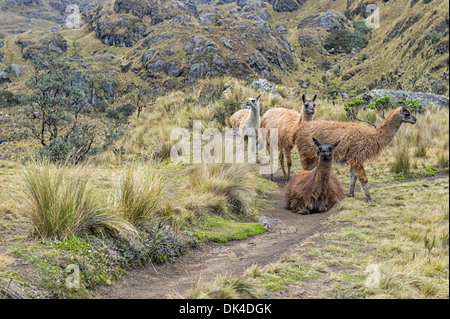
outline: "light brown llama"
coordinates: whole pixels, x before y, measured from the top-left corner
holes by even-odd
[[[305,93],[302,96],[303,107],[300,113],[294,110],[282,108],[278,108],[268,109],[262,117],[260,127],[266,129],[266,146],[270,153],[270,166],[273,162],[272,157],[273,156],[272,151],[269,147],[270,143],[270,129],[274,128],[278,129],[278,137],[279,159],[280,165],[282,169],[284,178],[289,181],[290,177],[290,172],[292,164],[291,153],[292,149],[294,146],[294,134],[299,128],[302,123],[308,121],[312,121],[315,110],[315,103],[316,95],[310,100],[306,100]],[[285,156],[288,170],[286,173],[284,162]],[[273,180],[273,170],[271,170],[270,178]]]
[[[339,141],[332,144],[321,143],[314,138],[312,140],[319,152],[319,158],[317,167],[310,171],[303,170],[292,178],[287,185],[285,189],[285,195],[287,206],[295,213],[306,214],[323,212],[329,210],[337,203],[343,200],[345,197],[344,189],[336,176],[331,171],[333,155],[333,151],[339,143]]]
[[[392,140],[403,122],[412,124],[416,123],[416,119],[406,107],[399,107],[389,113],[385,120],[376,128],[369,127],[359,124],[347,122],[328,121],[320,120],[304,123],[300,129],[296,131],[294,138],[296,147],[299,151],[301,164],[303,169],[309,170],[313,168],[317,161],[317,149],[311,141],[313,136],[324,142],[339,139],[340,143],[334,152],[334,160],[340,162],[350,164],[350,178],[349,195],[353,198],[356,180],[360,181],[368,202],[373,203],[370,194],[367,177],[363,164],[368,161],[378,156],[381,152]]]

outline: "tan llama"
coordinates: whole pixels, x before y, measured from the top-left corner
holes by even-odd
[[[310,170],[316,165],[317,159],[317,150],[312,140],[313,136],[324,142],[339,139],[340,143],[334,152],[334,160],[340,162],[350,164],[350,178],[349,195],[353,198],[356,180],[360,181],[368,202],[372,203],[366,174],[363,163],[377,157],[381,152],[392,140],[403,122],[412,124],[416,123],[416,119],[406,107],[399,107],[389,113],[385,120],[376,128],[369,127],[359,124],[348,122],[343,122],[319,120],[310,122],[303,123],[301,129],[297,130],[294,137],[295,143],[300,155],[301,164],[303,169]]]
[[[319,152],[319,158],[317,167],[310,171],[303,170],[292,178],[287,185],[285,189],[285,195],[287,206],[295,213],[306,214],[323,212],[329,210],[337,203],[341,201],[345,198],[344,190],[337,177],[331,171],[333,155],[333,151],[339,143],[339,141],[332,144],[321,143],[314,138],[312,140]]]
[[[289,181],[290,177],[290,172],[292,164],[291,153],[292,149],[295,145],[293,140],[294,134],[299,128],[302,123],[308,121],[312,121],[315,110],[315,103],[316,95],[310,100],[306,100],[305,94],[302,95],[303,108],[300,113],[294,110],[282,108],[275,108],[267,110],[261,119],[260,127],[266,129],[266,142],[267,148],[270,152],[270,165],[272,165],[272,158],[273,154],[269,148],[270,138],[270,129],[274,128],[278,129],[278,136],[279,160],[283,173],[284,178]],[[288,170],[286,173],[284,162],[285,156]],[[270,177],[273,181],[273,172]]]

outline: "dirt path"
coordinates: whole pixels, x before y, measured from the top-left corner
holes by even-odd
[[[169,294],[176,292],[183,295],[189,289],[200,279],[206,282],[213,281],[219,274],[240,274],[253,264],[264,265],[275,262],[285,253],[299,244],[307,238],[324,228],[330,215],[337,213],[333,209],[325,213],[305,216],[291,213],[285,206],[283,190],[285,183],[279,176],[276,181],[280,187],[277,192],[268,195],[267,199],[274,203],[262,210],[261,215],[269,218],[269,231],[257,236],[238,241],[231,241],[225,244],[208,244],[180,258],[174,264],[165,264],[161,266],[150,266],[140,269],[132,270],[117,283],[110,287],[101,287],[98,291],[97,298],[105,299],[110,298],[122,299],[131,298],[135,299],[146,298],[167,298]]]
[[[100,287],[96,298],[134,299],[149,298],[168,298],[170,294],[177,293],[183,295],[200,279],[205,282],[213,281],[218,275],[231,274],[242,274],[246,269],[254,264],[262,266],[278,261],[282,255],[294,248],[309,237],[319,232],[327,230],[329,217],[337,213],[336,208],[324,213],[309,215],[295,215],[285,208],[284,193],[283,189],[285,185],[284,180],[279,176],[275,178],[279,186],[277,191],[267,195],[267,199],[272,203],[262,210],[261,215],[268,218],[270,227],[268,232],[239,241],[231,241],[225,244],[210,243],[178,259],[175,263],[158,266],[150,266],[140,269],[132,270],[117,283],[110,287]],[[424,178],[412,178],[398,183],[408,182],[418,180],[431,180],[448,177],[448,172],[443,172],[436,176]]]

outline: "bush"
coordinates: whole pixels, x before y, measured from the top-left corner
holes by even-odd
[[[69,155],[70,147],[68,143],[63,140],[59,138],[54,139],[50,140],[49,144],[44,146],[40,148],[37,154],[37,158],[42,161],[44,160],[48,160],[55,163],[60,163],[66,161]]]
[[[127,103],[116,108],[108,109],[106,112],[106,116],[109,118],[119,120],[126,120],[129,116],[133,114],[136,109],[136,108],[133,104]]]
[[[350,53],[353,48],[364,48],[368,44],[367,35],[370,30],[364,23],[354,23],[355,31],[353,32],[349,30],[343,29],[336,29],[332,31],[325,41],[324,48],[329,51],[334,48],[336,53]]]
[[[22,169],[21,176],[23,196],[26,203],[27,211],[32,223],[34,234],[42,238],[51,237],[63,238],[67,236],[79,234],[92,231],[97,233],[118,235],[135,234],[134,228],[111,213],[98,197],[97,190],[89,183],[89,175],[86,169],[81,167],[74,169],[61,165],[54,165],[46,161],[42,163],[29,163]]]
[[[19,102],[19,98],[13,93],[9,91],[5,90],[0,90],[0,108],[3,107],[13,106],[18,104]]]

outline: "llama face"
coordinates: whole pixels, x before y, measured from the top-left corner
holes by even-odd
[[[250,108],[256,110],[259,108],[259,102],[258,100],[260,96],[259,94],[256,98],[253,97],[249,98],[245,104]]]
[[[408,109],[402,107],[399,113],[402,119],[402,122],[413,124],[417,123],[416,122],[416,118],[412,115]]]
[[[338,141],[332,144],[324,143],[321,144],[319,141],[314,138],[313,137],[313,142],[315,143],[318,148],[319,152],[319,157],[320,155],[321,159],[328,161],[331,161],[332,159],[333,150],[336,148],[340,141]]]
[[[310,100],[306,100],[305,94],[302,95],[303,105],[303,111],[307,113],[305,114],[313,115],[315,112],[315,100],[317,95],[313,95],[315,96]]]

